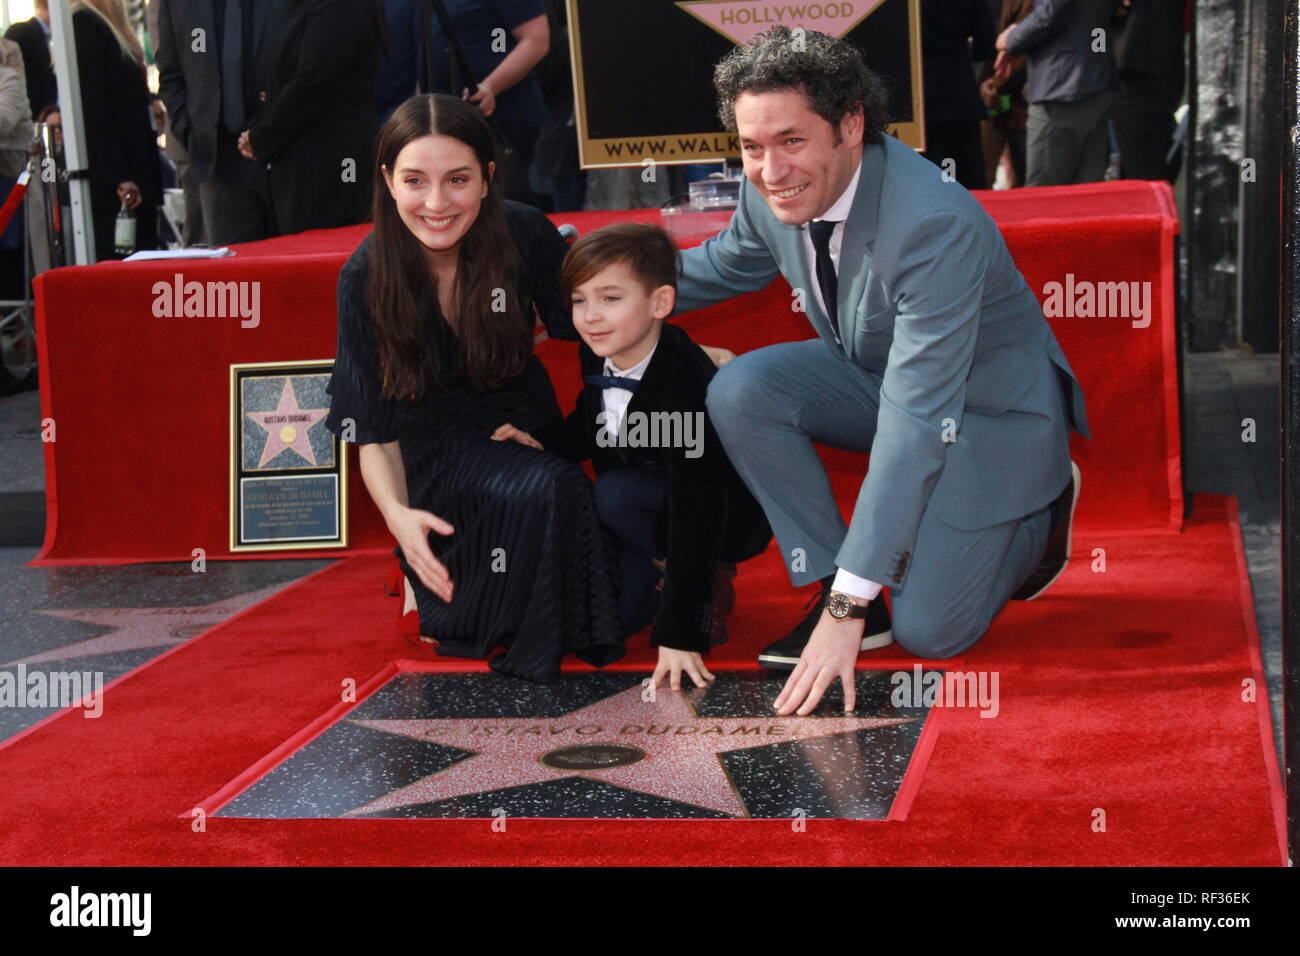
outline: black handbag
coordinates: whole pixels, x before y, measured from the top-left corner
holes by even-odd
[[[466,87],[473,93],[478,91],[478,85],[457,34],[452,25],[443,0],[422,0],[421,7],[422,44],[425,54],[426,89],[432,91],[436,89],[431,10],[437,17],[444,35],[449,40],[451,57],[449,62],[450,88],[453,92]],[[496,121],[488,115],[487,119],[495,143],[498,156],[498,175],[504,175],[505,198],[531,203],[535,201],[529,182],[528,172],[518,152],[508,141]]]

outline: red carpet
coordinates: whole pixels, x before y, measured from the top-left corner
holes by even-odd
[[[0,865],[464,864],[771,864],[1280,865],[1282,857],[1282,798],[1249,588],[1232,499],[1203,495],[1183,535],[1079,533],[1071,568],[1042,601],[1011,605],[975,649],[946,666],[1000,672],[1001,714],[984,720],[973,710],[947,710],[905,822],[810,821],[804,833],[781,821],[510,821],[506,833],[493,833],[488,820],[206,820],[206,832],[195,832],[183,815],[337,704],[345,678],[361,684],[410,652],[390,634],[394,603],[379,594],[386,560],[365,555],[341,561],[111,684],[98,721],[67,710],[0,747]],[[796,612],[800,596],[789,591],[772,552],[742,568],[732,638],[720,657],[747,667],[756,648]],[[888,649],[863,656],[863,665],[910,668],[916,659],[887,656]],[[1242,682],[1250,677],[1259,687],[1259,702],[1242,703]],[[641,637],[627,663],[651,660]],[[1105,549],[1105,572],[1091,569],[1095,548]],[[1092,829],[1097,809],[1105,812],[1106,832]]]
[[[54,440],[46,442],[47,534],[38,564],[191,560],[195,547],[212,559],[229,557],[229,364],[330,358],[336,349],[335,286],[339,268],[367,230],[359,226],[243,245],[235,258],[211,261],[118,263],[54,270],[36,279],[43,417],[55,423]],[[1040,298],[1048,282],[1151,282],[1153,308],[1149,326],[1135,329],[1128,318],[1056,318],[1049,320],[1084,389],[1094,440],[1073,445],[1088,488],[1076,517],[1081,528],[1178,530],[1181,512],[1173,307],[1173,236],[1178,227],[1167,185],[1141,182],[1114,183],[977,194],[998,223],[1021,270]],[[789,286],[779,278],[770,288],[679,319],[697,341],[744,351],[778,341],[812,337],[805,319],[790,310]],[[187,281],[260,282],[260,316],[256,327],[243,327],[239,318],[160,318],[153,315],[154,284],[180,272]],[[387,534],[359,479],[350,482],[351,546],[355,552],[389,547]],[[564,403],[575,391],[574,346],[552,341],[542,348]],[[658,220],[656,209],[625,212],[556,214],[556,222],[572,222],[584,232],[615,219]],[[854,456],[835,455],[829,460],[844,489],[857,486],[863,467]],[[352,477],[359,475],[351,449]]]

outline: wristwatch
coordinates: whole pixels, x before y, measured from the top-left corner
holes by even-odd
[[[832,589],[828,594],[825,605],[831,616],[837,620],[854,619],[861,619],[867,617],[869,602],[859,604],[852,596]]]

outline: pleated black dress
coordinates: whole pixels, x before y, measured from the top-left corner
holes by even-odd
[[[597,516],[589,479],[577,464],[546,451],[489,437],[504,422],[536,435],[562,419],[550,380],[541,362],[533,355],[521,377],[493,390],[478,390],[446,364],[442,390],[430,387],[419,402],[392,401],[381,394],[379,361],[367,297],[372,237],[367,237],[341,270],[338,289],[339,336],[327,427],[340,436],[350,419],[356,444],[400,442],[410,505],[445,518],[456,530],[451,536],[429,535],[433,552],[448,569],[456,590],[449,604],[424,587],[398,548],[394,550],[415,592],[422,633],[439,640],[438,654],[482,658],[503,647],[489,664],[498,673],[536,681],[555,680],[562,657],[570,652],[598,667],[619,659],[624,652],[616,605],[618,581],[607,536]],[[575,338],[567,310],[560,308],[556,281],[566,246],[548,219],[533,207],[507,202],[507,217],[524,262],[520,293],[525,304],[534,303],[552,335]],[[430,334],[439,336],[441,354],[450,352],[456,336],[441,318],[430,321]]]

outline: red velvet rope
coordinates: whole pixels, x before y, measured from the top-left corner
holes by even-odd
[[[0,210],[0,232],[4,231],[8,226],[18,207],[26,194],[29,175],[25,170],[11,190],[3,206]]]

